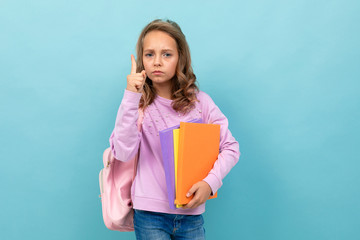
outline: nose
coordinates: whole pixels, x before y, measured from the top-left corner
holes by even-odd
[[[154,58],[154,66],[161,66],[162,64],[161,55],[156,55]]]

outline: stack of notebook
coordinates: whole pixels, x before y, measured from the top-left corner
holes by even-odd
[[[220,134],[220,125],[214,124],[203,124],[201,119],[195,119],[189,122],[182,122],[178,125],[159,132],[166,179],[167,189],[170,209],[175,209],[181,207],[189,202],[193,196],[186,198],[186,194],[195,183],[204,179],[209,173],[218,157],[219,152]],[[216,198],[218,193],[216,193],[209,198]]]

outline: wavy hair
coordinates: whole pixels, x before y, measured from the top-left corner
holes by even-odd
[[[161,31],[166,33],[176,41],[179,58],[177,64],[175,76],[171,79],[171,86],[172,108],[176,111],[185,114],[191,110],[195,106],[196,98],[196,94],[199,90],[196,82],[196,78],[191,65],[191,61],[190,50],[184,34],[178,24],[170,20],[166,20],[156,19],[144,27],[138,39],[136,47],[137,57],[137,72],[144,70],[143,59],[143,44],[146,34],[155,30]],[[153,102],[156,96],[156,90],[153,86],[152,82],[147,76],[143,90],[143,94],[140,101],[139,107],[144,109]]]

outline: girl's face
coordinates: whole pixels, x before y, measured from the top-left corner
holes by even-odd
[[[165,86],[170,85],[170,79],[172,79],[175,74],[179,56],[178,57],[177,45],[176,41],[166,33],[158,30],[154,30],[146,34],[143,43],[143,63],[147,76],[152,80],[154,87],[161,86]]]

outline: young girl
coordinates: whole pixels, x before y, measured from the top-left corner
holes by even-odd
[[[140,34],[137,44],[137,60],[131,54],[131,72],[127,77],[127,85],[117,114],[115,126],[110,138],[110,145],[115,158],[124,161],[131,160],[139,151],[139,157],[136,177],[132,186],[132,196],[133,206],[135,210],[134,221],[135,232],[137,239],[205,239],[204,223],[202,214],[205,210],[205,203],[211,194],[216,193],[221,186],[223,179],[237,162],[240,155],[238,143],[229,131],[227,119],[207,94],[199,90],[196,84],[196,77],[192,70],[190,52],[184,35],[178,25],[174,21],[157,19],[148,24]],[[203,123],[221,124],[220,149],[218,158],[208,176],[201,181],[196,183],[189,189],[188,196],[194,195],[192,200],[185,206],[176,210],[170,209],[168,202],[165,175],[160,144],[159,131],[177,125],[182,121],[189,121],[196,118],[202,118]],[[142,130],[138,132],[137,123],[139,115],[139,108],[143,113]]]

